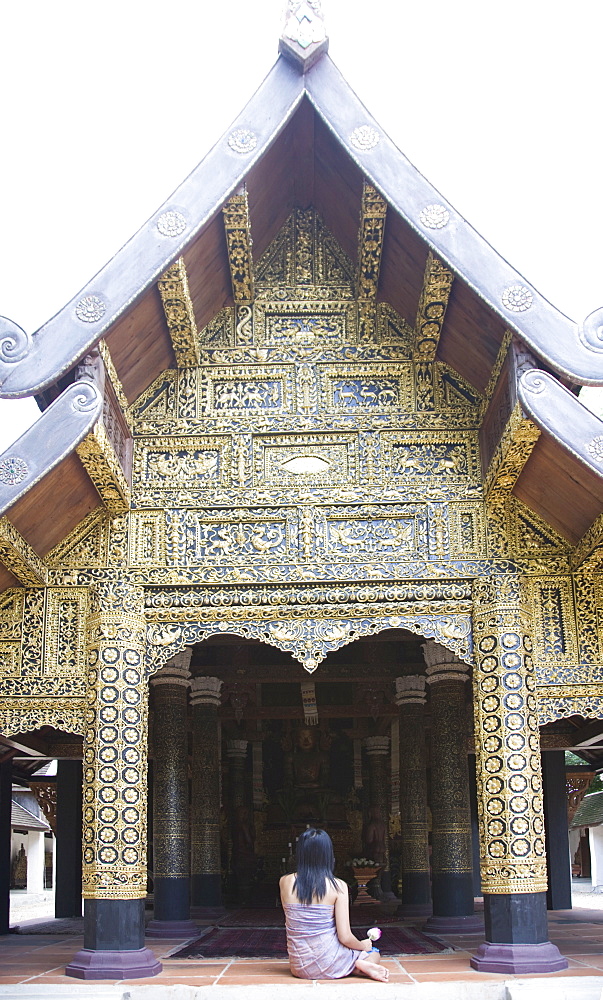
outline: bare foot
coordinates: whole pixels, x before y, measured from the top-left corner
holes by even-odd
[[[359,959],[356,963],[355,968],[362,974],[376,981],[387,982],[389,979],[389,971],[386,967],[379,965],[367,960]]]

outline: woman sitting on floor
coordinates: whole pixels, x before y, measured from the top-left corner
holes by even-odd
[[[295,977],[307,979],[333,979],[345,977],[357,972],[378,981],[386,982],[390,976],[388,970],[379,964],[380,954],[369,939],[359,941],[350,930],[348,888],[345,882],[334,877],[335,858],[331,839],[325,831],[309,828],[299,837],[296,854],[297,871],[280,878],[280,894],[286,918],[287,945],[291,971]]]

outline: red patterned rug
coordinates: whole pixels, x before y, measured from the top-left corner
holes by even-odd
[[[218,927],[252,927],[259,928],[284,927],[284,913],[281,907],[237,909],[226,914],[215,922]],[[403,921],[394,914],[383,913],[378,905],[372,907],[351,907],[351,919],[356,924],[368,927],[376,925],[381,926],[387,923],[399,923]]]
[[[285,933],[284,928],[214,927],[198,939],[172,954],[172,958],[208,959],[237,958],[261,958],[274,959],[287,957]],[[446,944],[438,939],[413,928],[405,928],[391,927],[384,931],[381,941],[381,950],[383,956],[416,955],[449,952],[453,950]],[[354,927],[353,931],[359,937],[366,936],[366,927]]]

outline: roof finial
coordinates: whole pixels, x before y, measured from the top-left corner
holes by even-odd
[[[321,0],[287,0],[283,28],[279,42],[279,51],[304,73],[328,50],[328,41],[321,6]]]

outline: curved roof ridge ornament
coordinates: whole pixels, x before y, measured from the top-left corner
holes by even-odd
[[[539,369],[532,368],[522,373],[518,385],[518,396],[523,409],[539,428],[550,435],[575,457],[599,476],[603,478],[603,421],[591,411],[570,391],[562,385],[551,375]]]
[[[328,49],[328,39],[321,7],[321,0],[288,0],[284,14],[283,26],[279,42],[279,52],[303,73],[308,71]]]

